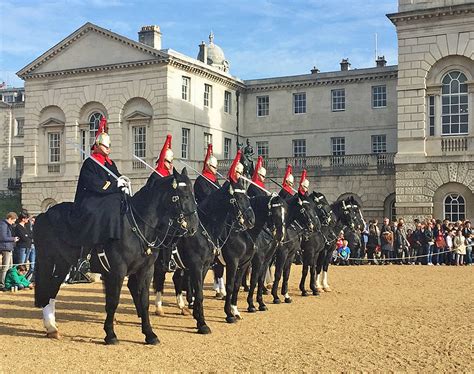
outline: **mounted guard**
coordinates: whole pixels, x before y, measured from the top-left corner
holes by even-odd
[[[217,178],[218,163],[217,159],[213,154],[212,144],[208,144],[208,147],[203,166],[202,175],[199,175],[196,180],[194,186],[194,191],[196,202],[199,203],[205,199],[211,192],[221,187]]]
[[[172,136],[168,134],[159,156],[155,170],[161,175],[159,176],[165,177],[171,175],[173,170],[173,160],[174,156],[171,147]]]
[[[265,184],[266,170],[263,166],[263,157],[259,155],[257,162],[252,178],[252,182],[255,184],[250,184],[247,190],[248,197],[261,196],[265,196],[268,194],[262,189],[266,189]]]
[[[107,133],[107,122],[104,116],[100,122],[90,157],[86,158],[81,168],[72,211],[69,222],[77,236],[75,240],[86,248],[101,248],[110,241],[121,239],[123,206],[124,202],[124,193],[130,194],[130,183],[128,179],[120,174],[115,164],[109,157],[111,142],[110,137]]]
[[[240,148],[237,152],[227,176],[228,179],[235,183],[237,183],[242,175],[244,171],[244,167],[240,161],[242,154]]]
[[[282,188],[279,193],[279,196],[286,200],[294,195],[293,187],[294,183],[294,178],[292,174],[292,166],[288,164],[286,170],[285,175],[283,181]]]
[[[303,169],[298,190],[298,194],[301,198],[305,198],[308,197],[309,193],[309,181],[307,178],[307,173],[306,169]]]

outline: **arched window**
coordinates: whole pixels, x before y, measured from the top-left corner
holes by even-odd
[[[394,198],[391,202],[389,207],[390,211],[390,218],[391,222],[397,221],[396,220],[397,216],[396,213],[395,200]]]
[[[447,135],[468,134],[468,95],[467,78],[461,71],[451,71],[445,75],[442,81],[442,135]]]
[[[453,193],[446,196],[444,202],[444,218],[452,222],[465,219],[465,199],[461,195]]]
[[[97,131],[99,127],[100,121],[103,117],[103,114],[102,114],[98,112],[95,112],[90,115],[89,120],[89,148],[92,146],[95,140],[95,136]]]

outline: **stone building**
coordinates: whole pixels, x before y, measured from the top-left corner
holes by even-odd
[[[340,72],[321,72],[315,68],[305,75],[242,81],[231,75],[231,65],[211,34],[208,43],[201,42],[196,59],[162,47],[162,35],[158,26],[145,26],[139,33],[137,42],[90,23],[86,24],[17,73],[25,82],[24,144],[27,149],[22,185],[22,199],[24,206],[33,212],[43,211],[56,202],[72,200],[83,155],[78,149],[87,152],[101,116],[108,117],[114,158],[121,172],[132,178],[136,190],[150,172],[131,157],[135,153],[153,166],[167,132],[172,134],[174,155],[195,168],[200,168],[207,142],[212,142],[223,172],[235,153],[237,143],[250,138],[257,153],[265,156],[267,170],[272,177],[281,178],[287,163],[294,165],[297,173],[306,168],[315,189],[325,193],[331,201],[352,194],[362,203],[367,217],[396,216],[448,216],[452,219],[474,216],[473,169],[474,146],[472,116],[468,115],[473,98],[474,2],[450,0],[399,0],[399,13],[387,15],[397,28],[399,43],[399,66],[388,66],[382,55],[371,68],[350,69],[349,59],[342,59]]]

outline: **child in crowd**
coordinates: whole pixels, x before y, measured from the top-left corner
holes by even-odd
[[[349,265],[349,261],[350,255],[351,252],[349,247],[348,246],[348,241],[346,240],[342,240],[342,244],[337,250],[338,255],[337,259],[337,263],[339,263],[343,265]]]
[[[5,280],[5,289],[8,290],[12,289],[13,287],[17,287],[18,291],[26,288],[32,289],[33,285],[26,277],[27,271],[27,267],[24,265],[17,265],[8,270]]]

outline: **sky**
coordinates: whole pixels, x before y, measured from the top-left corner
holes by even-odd
[[[230,65],[230,73],[244,80],[271,77],[306,74],[315,66],[322,72],[339,70],[341,58],[348,58],[353,68],[366,68],[375,66],[375,39],[377,39],[377,55],[384,55],[389,66],[397,64],[397,40],[395,27],[385,15],[397,12],[398,0],[206,0],[62,0],[0,0],[0,83],[4,81],[11,86],[22,87],[24,82],[15,75],[18,71],[87,22],[93,23],[134,40],[138,40],[137,33],[143,25],[159,25],[162,33],[162,48],[170,48],[191,57],[197,57],[199,44],[203,40],[207,42],[209,33],[214,32],[214,42],[222,48]]]

